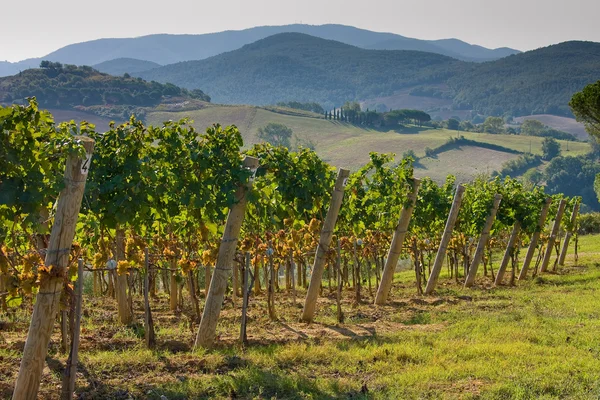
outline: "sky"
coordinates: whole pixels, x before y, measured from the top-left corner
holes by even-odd
[[[600,0],[383,0],[304,0],[300,1],[278,0],[144,0],[103,0],[99,2],[86,0],[31,0],[24,2],[1,0],[3,19],[0,25],[0,60],[17,61],[27,58],[43,56],[66,45],[100,38],[131,37],[157,33],[179,33],[194,34],[243,29],[255,26],[297,23],[314,24],[335,23],[422,39],[439,39],[453,37],[490,48],[510,47],[522,50],[529,50],[569,40],[587,40],[600,42],[600,30],[597,19],[600,12]]]

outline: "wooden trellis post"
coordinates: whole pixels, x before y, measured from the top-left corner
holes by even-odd
[[[497,272],[495,281],[495,285],[501,285],[506,269],[511,258],[513,254],[516,250],[515,246],[520,232],[521,226],[520,222],[516,221],[513,227],[509,241],[506,249],[500,266]]]
[[[70,252],[83,196],[91,158],[94,147],[94,141],[86,137],[76,137],[82,142],[87,156],[69,155],[67,159],[64,178],[65,186],[59,195],[48,248],[46,253],[45,266],[51,270],[43,276],[36,299],[22,359],[13,394],[13,400],[36,400],[49,343],[58,309],[68,265]]]
[[[566,232],[559,258],[558,265],[560,266],[564,266],[566,256],[570,240],[573,234],[572,229]],[[572,213],[570,221],[571,227],[575,227],[580,205],[578,200],[574,206]]]
[[[339,211],[343,198],[346,181],[349,175],[349,170],[343,169],[339,169],[330,204],[321,232],[313,266],[311,278],[306,297],[302,316],[302,320],[306,322],[312,322],[314,315],[326,259],[326,253],[329,248],[333,234]]]
[[[525,279],[527,275],[528,269],[533,258],[541,232],[544,226],[549,210],[552,200],[551,198],[547,198],[545,203],[541,211],[540,216],[537,227],[531,238],[529,247],[524,260],[518,279],[521,280]]]
[[[425,291],[425,294],[431,294],[435,288],[442,268],[449,242],[451,238],[452,232],[457,219],[465,188],[463,185],[458,185],[455,194],[451,209],[449,213],[447,221],[437,254],[429,277]]]
[[[375,300],[375,305],[381,305],[385,304],[392,286],[394,273],[402,248],[404,240],[408,231],[408,228],[414,208],[416,202],[420,180],[413,179],[412,191],[409,195],[407,203],[402,210],[398,224],[394,233],[385,264],[380,283]]]
[[[481,262],[490,233],[493,224],[503,195],[497,194],[496,193],[492,207],[489,214],[486,219],[485,224],[481,233],[477,247],[471,264],[464,285],[466,287],[471,287],[474,283],[478,268],[478,267]]]
[[[554,249],[554,245],[557,237],[566,205],[566,200],[562,199],[559,204],[558,209],[547,245],[546,251],[541,266],[540,264],[539,272],[546,272],[552,253]]]
[[[195,343],[195,347],[203,347],[207,348],[213,345],[216,334],[216,328],[227,286],[229,276],[231,272],[238,240],[239,234],[244,217],[247,200],[246,196],[252,185],[252,180],[249,180],[245,185],[241,185],[237,190],[235,196],[236,202],[230,209],[218,254],[216,265],[212,277]],[[258,168],[259,160],[253,157],[246,157],[243,162],[243,166],[251,170],[255,170]]]
[[[80,338],[80,332],[83,289],[83,259],[78,259],[78,269],[77,290],[75,296],[75,311],[73,327],[73,334],[70,352],[64,374],[62,392],[61,396],[63,400],[70,400],[72,399],[75,387],[78,359],[78,354]]]

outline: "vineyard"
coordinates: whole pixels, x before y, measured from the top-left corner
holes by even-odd
[[[357,309],[381,310],[393,303],[396,272],[402,271],[402,286],[420,300],[447,286],[466,287],[520,286],[526,280],[562,269],[569,248],[577,262],[579,242],[577,220],[580,199],[545,194],[542,187],[526,187],[519,180],[482,177],[468,183],[457,183],[452,175],[441,186],[430,179],[415,179],[410,157],[394,163],[394,155],[371,153],[369,162],[354,172],[332,167],[307,148],[296,152],[262,143],[242,152],[242,136],[236,127],[215,125],[200,133],[187,120],[165,122],[160,126],[147,126],[135,119],[99,134],[91,124],[63,123],[55,126],[51,114],[38,109],[34,99],[28,106],[0,107],[0,308],[6,317],[25,314],[31,319],[12,399],[31,399],[37,396],[57,314],[60,320],[61,352],[68,353],[60,397],[72,398],[75,388],[82,310],[83,285],[89,282],[92,301],[116,301],[115,324],[138,327],[143,348],[158,349],[169,339],[154,328],[166,314],[185,316],[187,336],[196,352],[214,348],[248,349],[262,340],[247,333],[258,317],[251,318],[254,309],[265,311],[265,320],[276,321],[292,314],[304,324],[315,323],[330,311],[338,324],[353,324]],[[234,323],[238,335],[220,335],[224,312],[228,324]]]

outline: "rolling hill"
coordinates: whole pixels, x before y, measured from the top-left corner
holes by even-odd
[[[443,181],[448,173],[456,174],[461,181],[467,181],[481,173],[491,173],[502,168],[502,163],[520,156],[514,152],[531,152],[542,155],[542,137],[536,137],[449,131],[444,129],[417,128],[413,127],[394,129],[369,129],[338,121],[327,120],[316,114],[290,115],[287,109],[265,108],[253,106],[234,106],[207,104],[202,110],[171,111],[149,111],[146,117],[147,123],[156,125],[168,120],[177,120],[188,117],[192,120],[195,127],[201,131],[214,123],[225,125],[234,124],[239,128],[243,136],[245,148],[261,141],[257,136],[258,129],[271,122],[284,124],[294,131],[293,145],[298,139],[303,143],[314,143],[316,151],[321,157],[333,165],[355,170],[369,160],[369,152],[394,153],[399,157],[409,150],[413,150],[420,159],[416,166],[415,174],[419,177],[429,176],[438,181]],[[504,151],[469,145],[454,147],[438,154],[433,158],[424,156],[426,149],[441,146],[451,137],[455,137],[459,134],[476,142],[500,146],[511,150]],[[588,143],[559,141],[564,149],[563,154],[575,155],[588,153],[590,149]]]
[[[591,42],[571,41],[507,57],[496,61],[479,64],[470,64],[465,70],[449,79],[448,85],[455,90],[454,104],[461,108],[473,108],[483,115],[496,115],[509,114],[515,116],[535,114],[571,115],[568,103],[574,93],[581,90],[588,84],[600,80],[600,43]]]
[[[203,60],[172,64],[140,73],[144,79],[173,83],[186,88],[200,88],[211,94],[216,102],[232,104],[273,104],[279,101],[317,101],[328,107],[338,107],[349,99],[369,103],[369,99],[388,97],[389,101],[410,108],[421,108],[410,103],[429,103],[431,109],[447,108],[458,111],[472,110],[483,115],[509,115],[518,116],[542,113],[569,116],[568,102],[572,94],[600,78],[600,43],[586,42],[567,42],[485,63],[473,63],[460,61],[438,54],[401,50],[367,50],[342,43],[297,33],[286,33],[271,36],[233,51]],[[392,100],[395,95],[403,99]]]
[[[182,100],[192,100],[206,102],[210,101],[210,97],[199,90],[189,90],[180,88],[171,84],[163,84],[156,82],[147,82],[140,78],[126,77],[118,77],[102,73],[88,66],[77,67],[70,65],[64,66],[58,63],[45,62],[44,68],[30,69],[13,76],[0,78],[0,104],[23,103],[27,97],[36,97],[40,106],[46,108],[56,108],[69,110],[78,109],[94,109],[101,115],[109,114],[127,118],[133,112],[137,114],[140,110],[134,109],[145,107],[153,107],[165,101]]]
[[[193,35],[178,35],[158,34],[132,38],[119,38],[101,39],[68,45],[44,56],[13,63],[0,61],[0,76],[12,75],[26,69],[38,67],[41,60],[46,60],[77,65],[95,65],[115,59],[130,58],[149,61],[162,65],[186,61],[203,59],[240,48],[245,45],[278,33],[291,32],[305,33],[314,36],[338,41],[367,49],[412,50],[431,52],[469,61],[484,61],[497,59],[520,51],[508,48],[490,49],[464,42],[457,39],[429,40],[421,40],[390,33],[375,32],[350,26],[333,24],[319,25],[293,24],[280,26],[262,26],[242,30]]]
[[[340,105],[346,100],[369,97],[411,86],[429,83],[440,83],[459,72],[463,62],[439,54],[411,51],[365,50],[339,42],[297,33],[283,33],[266,38],[245,46],[240,49],[203,60],[178,63],[139,73],[144,79],[168,82],[187,88],[200,88],[210,94],[214,101],[219,103],[270,104],[290,100],[319,102],[326,106]]]

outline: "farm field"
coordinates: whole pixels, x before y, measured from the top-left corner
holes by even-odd
[[[450,131],[445,129],[424,129],[410,126],[403,131],[385,131],[362,128],[347,123],[316,118],[282,114],[251,106],[209,106],[201,110],[176,112],[153,112],[148,114],[146,123],[155,125],[169,119],[176,120],[188,117],[193,121],[196,128],[202,130],[218,121],[223,125],[235,124],[241,130],[246,148],[258,142],[257,130],[270,122],[281,123],[291,128],[296,136],[303,140],[310,140],[315,144],[317,154],[326,161],[338,167],[356,169],[369,160],[369,152],[394,153],[398,156],[409,150],[413,150],[418,157],[424,157],[426,148],[434,148],[443,144],[451,137],[461,135],[468,139],[502,146],[522,152],[542,153],[541,146],[543,138]],[[494,160],[486,167],[481,165],[480,160],[497,159],[499,155],[490,153],[485,149],[481,149],[481,155],[456,172],[449,168],[445,170],[444,176],[450,173],[460,173],[471,179],[483,169],[492,172],[500,167]],[[589,144],[581,142],[568,142],[560,141],[564,155],[575,155],[584,154],[589,151]],[[433,170],[419,170],[417,176],[431,176],[438,175],[434,161],[422,162],[424,166],[432,165]],[[506,153],[505,159],[514,158],[514,154]]]
[[[494,171],[500,171],[504,163],[519,156],[516,154],[471,146],[462,146],[441,153],[434,157],[427,157],[420,160],[415,166],[415,176],[428,176],[438,182],[442,181],[446,178],[448,171],[452,171],[458,182],[467,182],[473,179],[473,175],[481,174],[490,176]]]
[[[581,123],[572,118],[558,116],[546,114],[542,114],[540,115],[534,115],[515,118],[515,121],[521,123],[526,120],[531,119],[538,120],[549,127],[571,133],[581,140],[587,140],[589,136],[585,129],[585,126]]]
[[[600,324],[600,265],[597,261],[600,250],[600,236],[582,236],[579,240],[579,262],[575,266],[572,249],[565,267],[510,287],[491,288],[491,279],[479,275],[476,288],[467,289],[443,276],[435,296],[415,296],[413,271],[397,272],[390,301],[383,307],[373,307],[367,284],[363,287],[364,303],[352,307],[352,292],[344,292],[345,324],[336,323],[335,301],[325,283],[315,323],[308,325],[297,322],[304,293],[300,292],[295,306],[290,293],[276,293],[277,322],[270,322],[263,297],[250,299],[248,334],[250,345],[244,350],[238,345],[240,305],[233,306],[230,298],[226,299],[218,330],[218,346],[213,350],[192,351],[195,328],[189,324],[186,307],[181,314],[169,313],[167,297],[152,299],[158,346],[155,351],[144,349],[141,297],[134,298],[136,323],[128,327],[118,326],[115,300],[91,296],[91,282],[86,283],[79,368],[76,394],[83,399],[173,399],[204,398],[283,399],[388,398],[501,399],[558,398],[594,399],[600,394],[600,339],[597,334]],[[28,312],[18,311],[0,324],[0,397],[9,398],[18,368],[29,319]],[[56,399],[65,356],[59,350],[59,328],[55,327],[38,398]]]

